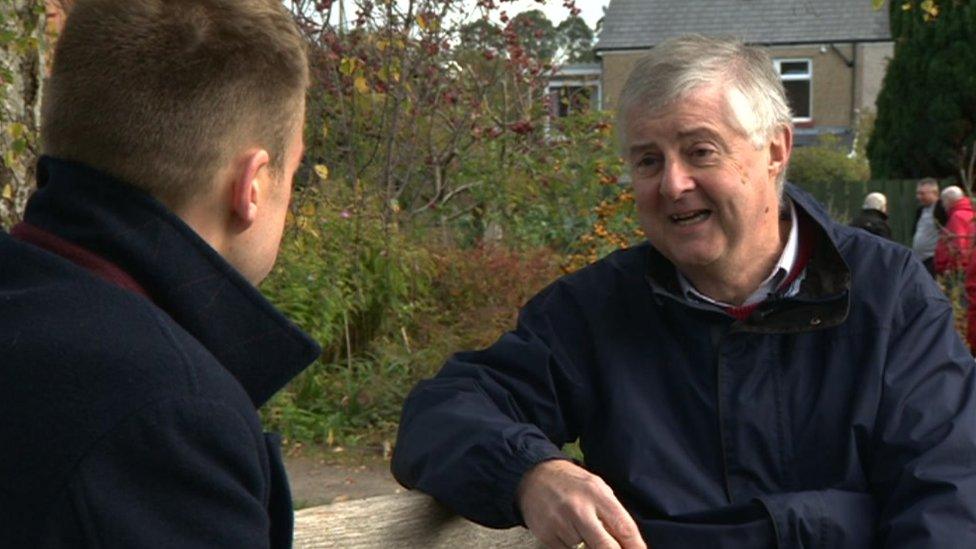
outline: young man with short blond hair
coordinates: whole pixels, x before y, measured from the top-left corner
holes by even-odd
[[[307,64],[303,41],[289,12],[276,0],[76,0],[59,39],[52,73],[45,87],[38,183],[21,223],[0,237],[0,433],[7,443],[0,456],[0,547],[288,547],[292,536],[292,504],[276,437],[263,434],[256,409],[319,354],[319,347],[268,303],[255,288],[274,265],[285,221],[294,174],[301,160]]]

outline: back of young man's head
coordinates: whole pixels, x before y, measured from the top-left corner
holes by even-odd
[[[268,150],[270,157],[269,167],[273,172],[282,169],[289,140],[302,120],[308,72],[303,40],[290,14],[279,0],[76,0],[57,45],[52,73],[48,81],[42,106],[42,153],[82,162],[144,189],[175,210],[208,188],[235,155],[251,146]]]

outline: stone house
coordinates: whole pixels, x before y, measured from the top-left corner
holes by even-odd
[[[552,98],[586,96],[595,107],[613,109],[622,87],[635,61],[645,52],[667,38],[688,33],[736,37],[748,43],[767,47],[786,89],[795,117],[797,145],[809,144],[823,133],[835,134],[849,141],[861,112],[872,110],[893,48],[886,9],[873,10],[871,0],[610,0],[596,47],[600,63],[596,65],[565,67],[550,83]]]

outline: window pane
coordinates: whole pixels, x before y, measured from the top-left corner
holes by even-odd
[[[780,67],[780,71],[782,75],[809,75],[809,61],[791,61],[789,62],[781,62]]]
[[[795,118],[811,118],[810,97],[810,80],[793,80],[783,82],[789,104]]]
[[[588,111],[592,105],[595,89],[590,86],[563,86],[556,89],[558,98],[555,112],[558,117],[564,117],[569,115]]]

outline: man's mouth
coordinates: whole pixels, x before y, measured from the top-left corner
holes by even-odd
[[[701,222],[709,218],[711,214],[711,210],[698,210],[677,214],[669,216],[670,221],[680,226],[690,225]]]

